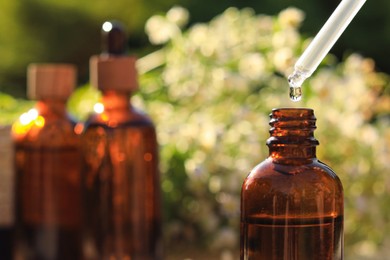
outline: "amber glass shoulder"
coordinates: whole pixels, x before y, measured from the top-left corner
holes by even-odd
[[[40,146],[47,147],[74,146],[79,146],[79,136],[74,132],[75,122],[66,114],[66,104],[62,101],[56,101],[48,100],[46,101],[38,101],[35,107],[26,113],[16,122],[12,125],[12,134],[14,142],[17,146],[22,145],[40,147]]]
[[[293,218],[304,218],[335,217],[343,215],[343,199],[335,199],[343,196],[343,189],[340,181],[336,174],[326,165],[314,158],[311,163],[300,165],[286,165],[274,163],[272,158],[268,158],[253,169],[249,175],[244,181],[242,190],[244,215],[249,218],[254,217],[261,217],[265,218],[269,217],[286,216]]]
[[[139,123],[140,124],[148,125],[154,128],[154,124],[148,115],[137,109],[131,105],[128,93],[122,93],[115,91],[105,91],[102,98],[102,104],[104,104],[104,110],[100,113],[95,113],[89,118],[85,124],[85,130],[92,125],[104,125],[108,127],[113,128]]]

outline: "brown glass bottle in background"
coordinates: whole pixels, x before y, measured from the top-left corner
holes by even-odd
[[[271,127],[270,136],[267,142],[269,149],[269,157],[254,168],[244,182],[242,187],[241,198],[241,259],[272,260],[335,260],[343,259],[343,191],[341,182],[334,172],[326,165],[316,159],[316,147],[318,143],[313,134],[316,120],[313,110],[307,109],[286,108],[272,110],[270,123]]]
[[[30,98],[37,99],[35,108],[22,115],[12,128],[15,151],[14,158],[16,182],[15,190],[16,228],[16,234],[15,247],[16,259],[81,259],[81,235],[80,231],[81,219],[81,210],[80,147],[79,138],[74,131],[74,124],[68,117],[66,111],[66,102],[75,85],[76,71],[74,66],[66,64],[33,64],[28,67],[28,93]]]
[[[124,53],[126,41],[124,31],[118,24],[110,22],[103,27],[106,44],[106,53],[91,58],[90,68],[92,85],[96,86],[102,93],[102,112],[94,115],[87,120],[82,138],[83,156],[83,187],[85,198],[85,236],[84,245],[86,259],[132,259],[136,260],[161,259],[161,235],[160,198],[157,145],[155,128],[151,120],[144,114],[135,109],[130,102],[130,97],[137,89],[137,76],[135,66],[135,58],[118,54]]]
[[[0,260],[13,260],[13,247],[14,225],[14,212],[13,208],[14,196],[13,191],[14,187],[14,183],[13,164],[12,160],[13,154],[13,147],[11,135],[10,126],[0,126]]]

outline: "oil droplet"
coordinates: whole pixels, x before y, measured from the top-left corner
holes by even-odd
[[[302,96],[302,88],[300,86],[296,87],[290,86],[290,88],[289,95],[291,100],[295,102],[300,101]]]
[[[300,101],[302,96],[302,87],[301,89],[302,84],[306,78],[307,78],[312,74],[298,68],[288,77],[288,81],[290,89],[289,94],[291,100],[295,102]]]

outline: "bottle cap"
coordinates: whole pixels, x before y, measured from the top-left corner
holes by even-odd
[[[76,84],[76,69],[74,65],[68,64],[32,64],[28,66],[27,77],[28,92],[27,93],[29,98],[34,99],[67,99],[71,94]]]
[[[118,22],[109,22],[104,23],[102,27],[102,42],[103,49],[102,54],[91,57],[90,62],[90,78],[91,84],[101,90],[137,91],[138,87],[137,74],[135,63],[137,62],[135,57],[125,55],[126,51],[126,42],[127,38],[123,26]]]
[[[91,84],[101,90],[108,90],[131,91],[136,91],[138,88],[137,76],[137,72],[135,66],[136,59],[134,57],[126,56],[120,56],[100,55],[98,56],[93,56],[90,60],[90,76]]]
[[[103,23],[101,31],[101,36],[102,52],[111,55],[117,55],[124,56],[126,52],[127,48],[127,35],[125,31],[125,27],[121,23],[117,21],[107,21]]]

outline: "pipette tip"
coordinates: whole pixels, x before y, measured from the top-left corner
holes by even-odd
[[[294,69],[296,70],[288,77],[288,80],[290,88],[289,95],[290,95],[290,99],[295,102],[300,101],[302,96],[302,89],[301,87],[305,79],[309,77],[310,75],[310,73],[298,69]]]

